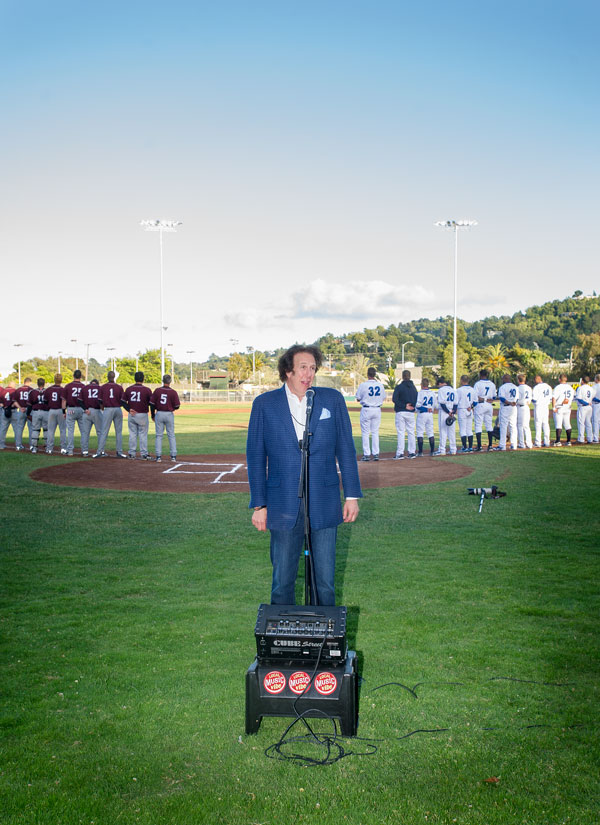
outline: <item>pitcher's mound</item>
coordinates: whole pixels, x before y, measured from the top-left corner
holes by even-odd
[[[161,462],[121,459],[110,457],[95,459],[73,458],[64,463],[35,470],[30,474],[33,479],[41,482],[64,486],[89,487],[133,491],[146,491],[180,493],[192,493],[249,492],[245,455],[206,455],[180,456],[174,463],[168,457]],[[361,485],[366,489],[435,483],[466,477],[472,473],[472,468],[448,457],[393,460],[393,454],[381,455],[380,461],[358,462]]]

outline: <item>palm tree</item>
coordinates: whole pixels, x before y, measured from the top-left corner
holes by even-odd
[[[497,381],[505,374],[510,371],[510,365],[506,356],[506,352],[502,344],[497,344],[489,345],[480,352],[480,357],[473,360],[472,365],[474,371],[478,371],[482,369],[486,369],[493,380]]]

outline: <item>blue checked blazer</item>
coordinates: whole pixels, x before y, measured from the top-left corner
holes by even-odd
[[[298,489],[301,466],[301,452],[291,416],[284,386],[259,396],[254,400],[249,424],[246,455],[251,497],[249,508],[267,505],[267,528],[277,530],[292,529],[296,523],[300,504]],[[362,498],[356,455],[349,416],[343,396],[335,389],[316,387],[310,429],[311,433],[309,457],[309,512],[312,530],[337,526],[343,521],[339,479],[336,465],[338,461],[345,497]]]

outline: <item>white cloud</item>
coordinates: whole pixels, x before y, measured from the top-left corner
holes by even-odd
[[[435,297],[432,291],[421,286],[409,285],[393,285],[380,280],[358,280],[341,283],[332,283],[319,279],[311,282],[303,289],[293,293],[292,317],[301,318],[322,318],[358,320],[375,317],[387,319],[409,319],[434,305]]]
[[[352,322],[356,325],[365,324],[376,319],[377,323],[388,321],[409,320],[436,308],[436,298],[434,292],[421,286],[409,285],[393,285],[380,280],[356,280],[343,283],[328,282],[318,278],[290,295],[290,305],[283,312],[280,305],[274,301],[265,306],[227,313],[224,317],[226,323],[236,328],[255,330],[288,326],[297,320],[322,319]]]

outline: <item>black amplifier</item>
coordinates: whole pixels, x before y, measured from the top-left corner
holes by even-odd
[[[261,604],[258,611],[255,631],[258,661],[304,660],[316,662],[320,655],[320,662],[333,664],[345,662],[347,653],[346,630],[346,606],[283,605]]]

